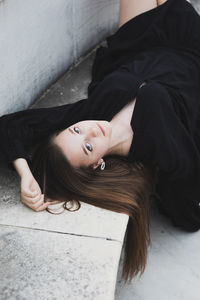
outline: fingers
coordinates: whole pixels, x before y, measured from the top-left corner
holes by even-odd
[[[37,211],[37,212],[45,210],[51,203],[49,202],[47,202],[43,204],[35,210]]]
[[[40,195],[41,197],[41,193],[40,192],[36,190],[32,192],[29,190],[21,189],[21,195],[24,197],[31,198],[35,198],[35,197]]]
[[[29,197],[33,198],[37,196],[38,193],[39,195],[39,191],[36,190],[32,192],[28,190],[23,190],[22,192],[25,197]]]
[[[30,197],[26,196],[23,194],[22,198],[22,202],[25,202],[23,203],[31,205],[33,206],[34,205],[41,199],[42,195],[43,194],[40,194],[35,197]]]
[[[33,209],[33,210],[38,212],[39,211],[45,210],[51,203],[52,202],[45,202],[44,204],[44,194],[41,194],[33,198],[28,197],[24,196],[22,198],[22,202],[29,207]]]

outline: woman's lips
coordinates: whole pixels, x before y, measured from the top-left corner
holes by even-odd
[[[105,137],[105,132],[103,128],[100,124],[97,124],[100,129],[102,132]]]

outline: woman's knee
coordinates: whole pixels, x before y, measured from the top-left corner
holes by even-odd
[[[156,7],[157,7],[157,0],[147,0],[149,1],[143,0],[120,0],[120,4],[119,21],[119,27],[121,26],[128,21],[133,18],[140,14],[145,12]]]
[[[165,3],[165,2],[169,0],[157,0],[157,4],[158,6]],[[190,3],[192,2],[189,0],[185,0]]]
[[[157,0],[157,4],[158,6],[163,4],[167,1],[169,0]]]

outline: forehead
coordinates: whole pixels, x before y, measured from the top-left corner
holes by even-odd
[[[55,139],[56,144],[60,147],[70,163],[74,166],[88,166],[88,157],[83,150],[82,145],[83,147],[83,140],[81,136],[77,134],[73,134],[69,131],[68,127],[67,129],[63,130]]]

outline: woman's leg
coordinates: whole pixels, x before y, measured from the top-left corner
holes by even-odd
[[[157,0],[157,4],[158,6],[163,4],[168,0]]]
[[[144,12],[154,8],[164,3],[169,0],[120,0],[120,4],[119,19],[118,26],[120,27],[129,20],[138,15]],[[190,3],[192,2],[189,0],[185,0],[187,1]]]
[[[158,6],[157,4],[157,0],[120,0],[120,4],[119,21],[119,27],[120,27],[129,20],[138,15],[145,12]],[[164,2],[168,0],[162,0]]]
[[[157,0],[157,5],[160,5],[166,2],[168,0]],[[188,1],[190,3],[192,2],[189,0],[185,0]]]

